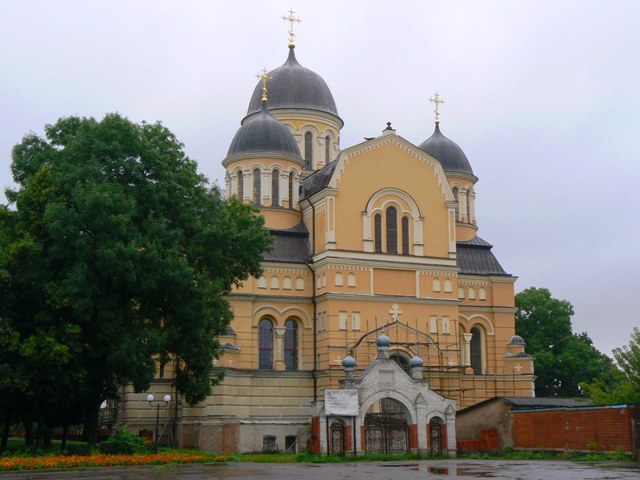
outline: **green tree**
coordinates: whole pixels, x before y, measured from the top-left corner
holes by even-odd
[[[10,300],[0,313],[30,348],[22,353],[29,360],[63,369],[64,376],[47,378],[35,371],[24,390],[44,380],[52,405],[42,405],[42,423],[54,423],[64,417],[65,405],[64,391],[72,384],[73,394],[65,403],[82,405],[87,440],[95,442],[100,402],[117,396],[118,385],[130,382],[138,392],[148,388],[156,371],[156,361],[176,363],[175,387],[191,405],[203,400],[216,380],[211,378],[212,361],[220,352],[216,338],[230,322],[233,314],[223,296],[247,277],[260,275],[262,254],[272,242],[262,220],[251,207],[232,200],[223,202],[216,187],[211,187],[196,170],[196,164],[186,156],[174,135],[160,124],[135,124],[117,114],[109,114],[100,121],[89,118],[68,117],[45,127],[46,139],[30,133],[13,150],[12,172],[18,188],[6,192],[14,208],[5,210],[4,236],[11,239],[0,270],[6,272],[0,287]]]
[[[601,353],[594,347],[591,338],[585,333],[574,334],[572,330],[571,318],[574,313],[572,305],[567,301],[554,298],[548,289],[531,287],[516,295],[516,333],[526,340],[526,352],[535,357],[535,372],[537,377],[535,383],[536,395],[541,397],[550,396],[565,396],[572,397],[583,396],[584,392],[580,385],[583,382],[592,382],[597,379],[605,385],[614,385],[618,383],[619,377],[612,359]]]
[[[585,383],[582,387],[599,403],[640,403],[640,329],[634,326],[629,344],[621,347],[613,349],[613,355],[617,364],[621,368],[620,379],[617,385],[608,385],[600,381],[596,381],[591,383]]]

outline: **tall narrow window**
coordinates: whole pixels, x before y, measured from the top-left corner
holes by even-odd
[[[305,158],[305,169],[310,170],[312,169],[312,142],[313,138],[311,132],[306,132],[305,135],[305,154],[304,152]]]
[[[459,191],[457,187],[454,187],[452,190],[456,204],[455,209],[456,222],[460,220],[459,215]]]
[[[253,202],[256,206],[261,204],[261,171],[257,168],[253,170]]]
[[[473,327],[470,331],[472,338],[470,344],[471,366],[475,375],[482,375],[482,345],[481,332],[479,328]]]
[[[409,255],[409,219],[405,215],[402,219],[402,255]]]
[[[280,206],[279,193],[279,184],[280,172],[277,168],[272,171],[272,197],[271,206]]]
[[[389,207],[386,211],[386,233],[387,253],[398,253],[397,230],[397,210],[393,207]]]
[[[327,135],[325,138],[325,164],[328,164],[330,161],[330,136]]]
[[[289,204],[289,208],[293,208],[294,206],[293,199],[294,177],[294,173],[290,171],[288,185]]]
[[[295,320],[290,319],[285,322],[284,354],[285,366],[286,370],[297,370],[298,366],[298,326]]]
[[[273,326],[271,321],[265,318],[259,322],[259,369],[270,370],[273,368]]]
[[[243,201],[244,193],[244,182],[243,173],[240,169],[237,174],[237,194],[238,198],[241,202]]]
[[[375,252],[378,253],[382,252],[382,218],[380,214],[376,214],[374,217],[374,234]]]

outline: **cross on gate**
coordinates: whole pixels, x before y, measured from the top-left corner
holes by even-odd
[[[390,313],[392,318],[394,321],[398,321],[399,319],[399,315],[403,314],[402,313],[402,312],[397,304],[393,304],[389,312]]]

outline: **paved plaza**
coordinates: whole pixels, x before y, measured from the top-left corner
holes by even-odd
[[[47,479],[82,480],[86,479],[99,480],[212,480],[235,479],[254,480],[277,479],[328,480],[334,479],[347,480],[388,480],[469,479],[477,478],[542,480],[555,479],[569,480],[640,479],[640,473],[636,464],[630,463],[585,464],[561,461],[514,461],[492,460],[443,460],[439,461],[371,462],[324,464],[271,464],[249,463],[169,465],[157,466],[113,467],[0,473],[0,480],[30,480]]]

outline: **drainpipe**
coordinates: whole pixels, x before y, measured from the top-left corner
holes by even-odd
[[[313,367],[312,371],[313,385],[313,398],[314,404],[317,400],[317,306],[315,294],[316,288],[315,272],[311,264],[315,253],[316,227],[316,213],[315,206],[309,199],[305,199],[312,208],[312,252],[310,257],[307,261],[307,265],[312,274],[312,314],[313,336]]]

